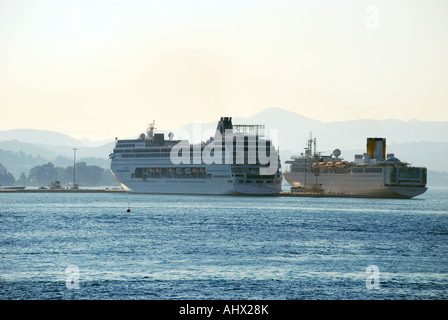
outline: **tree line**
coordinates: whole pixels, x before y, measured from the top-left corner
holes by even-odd
[[[0,184],[5,186],[10,185],[37,186],[43,186],[48,187],[51,182],[59,181],[62,187],[67,187],[73,183],[73,178],[75,173],[75,183],[82,187],[83,186],[110,186],[118,184],[109,170],[93,165],[88,165],[84,162],[75,163],[75,171],[73,166],[69,166],[65,168],[61,167],[55,167],[52,162],[48,162],[48,163],[34,167],[30,170],[28,175],[21,173],[20,177],[16,180],[12,174],[10,173],[0,164]]]
[[[8,172],[4,166],[0,163],[0,185],[14,185],[15,183],[15,179],[13,175],[9,172]]]

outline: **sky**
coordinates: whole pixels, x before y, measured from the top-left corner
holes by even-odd
[[[448,121],[448,0],[296,0],[292,1],[272,0],[182,0],[128,0],[124,1],[60,0],[0,0],[0,130],[28,128],[58,131],[76,138],[99,140],[128,136],[143,131],[154,119],[159,130],[176,129],[192,122],[215,122],[222,116],[249,117],[269,107],[278,107],[324,122],[363,119],[384,119]]]

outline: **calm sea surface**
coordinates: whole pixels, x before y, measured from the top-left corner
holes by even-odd
[[[193,196],[84,193],[0,193],[0,299],[270,299],[281,300],[304,299],[448,299],[448,188],[431,188],[424,194],[411,200],[320,198]]]

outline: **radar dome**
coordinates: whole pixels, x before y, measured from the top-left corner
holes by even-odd
[[[142,141],[143,140],[145,139],[145,134],[143,133],[141,133],[139,137]]]
[[[171,132],[168,134],[169,140],[172,140],[174,136],[174,134],[175,133]]]
[[[386,155],[388,156],[386,160],[385,159],[386,163],[396,162],[394,163],[402,162],[399,159],[394,156],[395,155],[391,153],[391,154]]]
[[[333,155],[337,158],[341,155],[341,151],[339,149],[336,149],[333,151]]]

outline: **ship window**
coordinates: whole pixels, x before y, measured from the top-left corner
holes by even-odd
[[[399,171],[399,178],[408,178],[412,179],[419,178],[420,176],[420,172],[419,168],[400,168]]]
[[[135,144],[118,144],[117,143],[116,148],[134,148],[135,146]]]
[[[365,168],[365,172],[367,173],[368,171],[368,173],[377,172],[382,172],[382,168]]]

